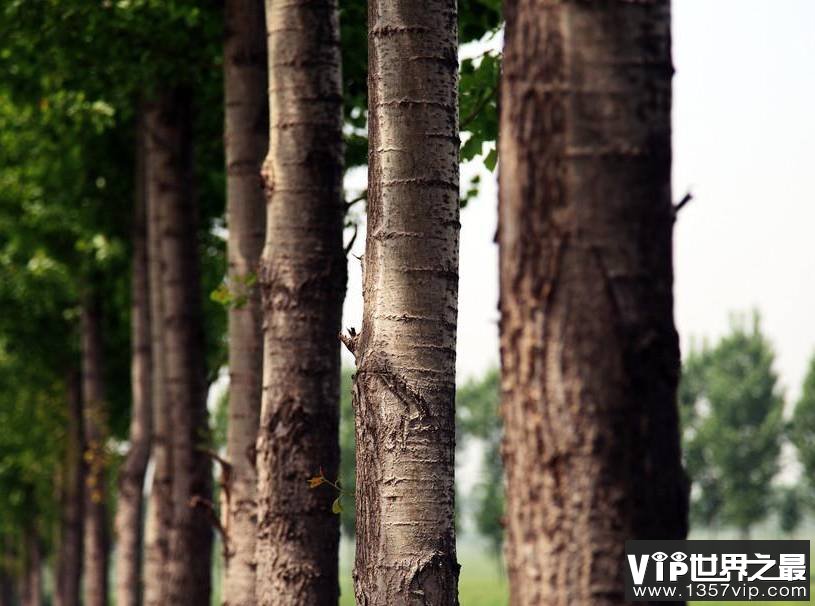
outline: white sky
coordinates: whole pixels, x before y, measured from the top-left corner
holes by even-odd
[[[680,212],[675,238],[676,318],[684,351],[693,339],[716,338],[728,329],[730,313],[757,308],[763,314],[764,327],[778,353],[776,366],[788,395],[796,398],[811,354],[815,351],[815,48],[815,0],[674,0],[674,62],[676,66],[674,112],[674,196],[677,201],[690,188],[696,198]],[[462,211],[458,360],[459,383],[498,363],[497,308],[498,291],[497,248],[493,241],[497,214],[495,176],[483,177],[481,195]],[[359,262],[351,260],[343,325],[359,328],[362,308]],[[351,175],[348,184],[364,185],[364,174]],[[361,254],[364,238],[361,232],[354,252]],[[463,178],[477,168],[464,166]]]

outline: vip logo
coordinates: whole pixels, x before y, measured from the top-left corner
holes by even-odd
[[[633,579],[635,584],[639,585],[643,584],[649,563],[652,561],[655,569],[655,575],[656,581],[660,582],[665,580],[665,565],[667,562],[668,568],[668,579],[672,582],[677,581],[679,577],[688,573],[688,566],[684,562],[689,558],[686,553],[678,551],[671,554],[670,557],[664,552],[658,551],[650,555],[646,554],[639,556],[639,561],[636,555],[628,555],[627,557]]]

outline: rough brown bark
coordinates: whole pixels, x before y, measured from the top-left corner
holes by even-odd
[[[306,3],[266,1],[269,53],[270,149],[263,168],[268,198],[268,224],[261,268],[264,322],[264,359],[262,408],[257,457],[258,475],[257,604],[268,606],[334,606],[338,599],[338,566],[339,520],[330,507],[335,495],[325,486],[310,491],[306,479],[322,471],[333,480],[338,475],[339,332],[346,277],[345,258],[342,247],[342,113],[338,10],[336,0],[318,0]]]
[[[79,372],[71,371],[66,378],[67,426],[64,462],[61,481],[61,514],[55,578],[54,601],[55,606],[80,606],[80,586],[83,559],[84,491],[85,468],[84,463],[84,437],[81,388],[81,377]]]
[[[109,538],[108,534],[106,472],[107,460],[106,447],[107,435],[107,414],[103,378],[102,355],[101,308],[94,292],[90,292],[84,297],[81,308],[82,381],[83,416],[85,437],[85,460],[87,467],[85,482],[84,529],[84,606],[106,606],[108,593]]]
[[[455,358],[458,276],[459,204],[457,86],[457,9],[455,1],[375,0],[369,3],[369,171],[367,233],[363,282],[364,309],[361,335],[345,340],[358,359],[354,391],[357,442],[355,591],[358,604],[390,606],[429,604],[457,605],[458,565],[456,559],[454,520],[454,433]]]
[[[502,388],[505,435],[503,448],[507,482],[506,553],[512,606],[584,604],[611,605],[625,604],[623,568],[625,539],[684,538],[686,531],[686,484],[681,466],[676,401],[679,355],[672,300],[671,107],[670,5],[668,0],[589,2],[514,0],[504,2],[506,23],[500,125],[500,244]]]
[[[212,498],[211,462],[206,452],[208,445],[208,426],[200,279],[198,260],[198,216],[192,181],[191,100],[188,91],[174,90],[158,99],[155,139],[159,156],[153,177],[158,183],[157,203],[161,208],[161,253],[163,264],[161,280],[163,313],[164,357],[167,405],[169,411],[172,466],[172,526],[170,530],[167,597],[165,605],[184,606],[190,604],[209,604],[211,584],[210,574],[211,564],[212,529],[207,510]]]
[[[261,295],[256,282],[265,233],[266,205],[260,173],[261,164],[268,148],[268,122],[266,36],[263,0],[228,0],[225,4],[224,72],[225,88],[225,146],[227,170],[228,284],[237,301],[228,312],[229,362],[229,418],[227,436],[227,458],[229,466],[222,491],[226,534],[224,577],[222,596],[224,606],[253,606],[255,602],[255,538],[257,526],[255,451],[259,423],[262,377]]]
[[[149,274],[147,244],[143,124],[140,119],[138,126],[136,159],[135,190],[132,242],[133,254],[131,288],[131,374],[132,407],[129,434],[130,448],[119,473],[119,490],[115,520],[116,542],[116,606],[138,606],[141,602],[141,586],[143,487],[145,473],[150,453],[152,410],[150,398],[151,382],[151,347]]]
[[[163,266],[161,250],[161,229],[165,191],[164,173],[169,161],[169,152],[165,148],[163,137],[164,129],[159,104],[151,104],[145,114],[145,168],[146,184],[148,268],[152,370],[151,374],[150,397],[152,408],[152,435],[151,452],[153,463],[153,477],[149,497],[145,533],[144,606],[166,606],[169,556],[169,538],[172,525],[172,454],[170,449],[169,432],[171,425],[167,394],[164,349],[164,313],[162,285]]]

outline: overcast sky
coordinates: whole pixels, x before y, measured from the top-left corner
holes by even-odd
[[[696,198],[680,213],[675,237],[676,319],[685,351],[693,339],[715,338],[728,329],[730,313],[758,308],[778,355],[776,367],[788,396],[796,397],[809,360],[815,349],[815,0],[674,0],[674,62],[676,67],[674,107],[674,198],[679,200],[689,188]],[[495,176],[483,179],[481,195],[462,211],[458,360],[459,382],[478,375],[498,361],[497,312],[497,248],[493,241],[497,210]],[[344,325],[359,327],[362,306],[359,263],[351,259]],[[349,183],[364,183],[364,175],[357,174]],[[360,237],[354,252],[360,255],[364,238]],[[475,168],[464,166],[463,178]]]

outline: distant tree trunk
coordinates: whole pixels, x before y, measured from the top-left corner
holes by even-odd
[[[200,279],[198,260],[198,214],[192,184],[191,98],[187,91],[173,91],[162,96],[159,102],[156,138],[161,156],[157,163],[158,197],[156,201],[161,207],[163,317],[165,377],[171,424],[169,434],[172,446],[172,494],[173,516],[170,534],[167,604],[172,606],[205,605],[210,602],[212,527],[207,508],[212,506],[211,462],[206,452],[208,445],[208,426]]]
[[[270,149],[263,168],[268,198],[268,225],[260,275],[263,294],[264,356],[262,411],[257,453],[258,481],[257,604],[265,606],[334,606],[338,599],[339,516],[332,512],[333,492],[326,486],[311,491],[306,480],[322,471],[334,481],[338,476],[339,355],[338,338],[346,279],[346,262],[342,246],[343,210],[341,178],[343,165],[341,75],[337,0],[320,0],[304,3],[266,1],[269,52],[270,104]]]
[[[165,148],[162,120],[158,104],[151,104],[145,114],[145,157],[147,220],[147,245],[150,317],[150,334],[152,366],[150,396],[152,407],[152,442],[153,476],[149,499],[145,535],[144,606],[166,606],[167,595],[169,554],[169,538],[172,525],[173,506],[172,501],[172,457],[169,434],[171,424],[166,382],[164,346],[164,312],[162,286],[163,267],[161,245],[162,235],[161,231],[167,167],[169,153]]]
[[[358,605],[458,604],[457,590],[459,567],[456,559],[454,517],[455,376],[459,231],[459,198],[457,88],[457,10],[456,1],[375,0],[369,3],[369,131],[370,141],[367,232],[363,282],[364,308],[361,335],[344,339],[356,355],[357,367],[354,389],[357,447],[355,592]]]
[[[150,452],[152,417],[150,394],[151,388],[151,344],[149,275],[147,246],[145,168],[143,122],[140,118],[138,126],[136,160],[135,193],[132,241],[133,253],[131,289],[131,374],[132,408],[129,436],[130,449],[119,473],[119,491],[115,521],[116,537],[116,606],[139,606],[141,602],[141,588],[143,483]]]
[[[680,539],[686,535],[687,493],[680,457],[676,394],[679,366],[678,340],[673,321],[671,162],[671,45],[669,0],[626,2],[536,2],[532,0],[507,0],[500,125],[500,245],[502,388],[505,435],[503,447],[507,483],[506,552],[512,606],[565,604],[624,605],[623,563],[625,539]]]
[[[13,572],[13,554],[11,548],[11,539],[6,535],[0,535],[0,606],[16,606],[17,602]]]
[[[84,606],[107,606],[109,541],[107,522],[107,502],[106,477],[107,455],[105,451],[107,436],[107,414],[103,378],[102,355],[101,308],[95,292],[91,292],[84,297],[81,310],[82,376],[82,390],[87,471],[85,482],[84,567]]]
[[[40,540],[36,535],[36,531],[31,530],[26,534],[25,545],[25,560],[23,574],[21,581],[22,587],[20,592],[21,596],[21,606],[42,606],[42,561]]]
[[[6,554],[3,553],[0,560],[0,606],[17,606],[14,584],[14,580],[9,569],[9,565],[6,561]]]
[[[75,370],[69,373],[66,381],[67,419],[67,427],[61,491],[61,515],[56,567],[54,598],[54,606],[79,606],[83,556],[84,499],[85,493],[84,437],[81,386],[81,374]]]
[[[259,421],[262,378],[261,296],[256,282],[265,233],[266,209],[260,170],[268,145],[268,116],[266,46],[263,0],[227,0],[225,7],[224,73],[225,87],[225,146],[227,170],[227,222],[229,231],[228,252],[228,284],[239,300],[229,308],[229,417],[227,437],[227,458],[230,466],[223,492],[226,536],[224,578],[222,597],[225,606],[251,606],[255,604],[255,541],[257,522],[255,452]]]

